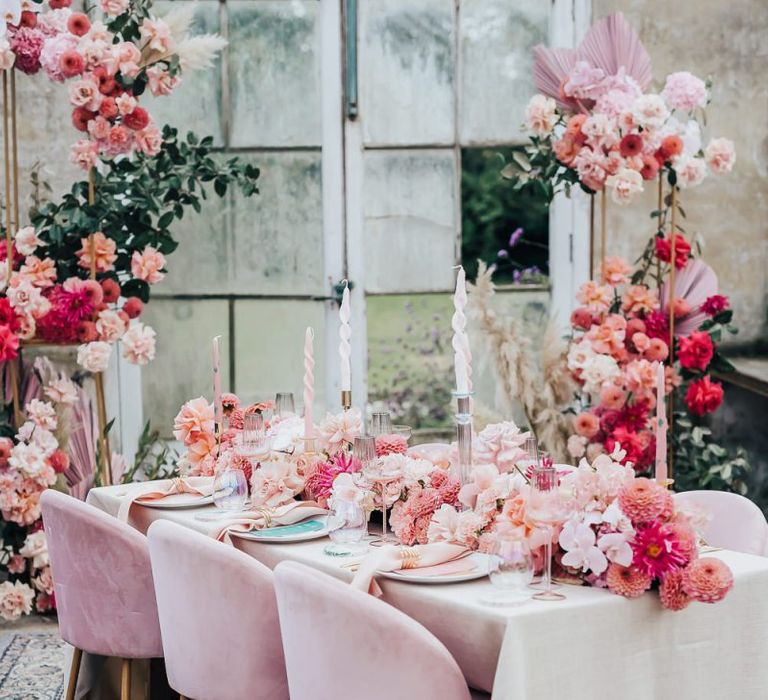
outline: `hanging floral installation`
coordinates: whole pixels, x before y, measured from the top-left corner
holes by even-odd
[[[515,154],[503,173],[517,189],[538,188],[551,200],[555,193],[577,187],[591,196],[590,262],[598,260],[593,277],[577,291],[578,306],[571,316],[570,344],[561,359],[579,390],[559,406],[571,424],[568,431],[546,441],[555,454],[592,459],[619,449],[639,473],[647,473],[654,465],[655,362],[665,362],[672,442],[670,453],[676,487],[683,489],[699,487],[745,491],[743,478],[748,466],[743,449],[732,455],[714,441],[704,419],[722,404],[723,388],[713,375],[734,369],[717,348],[725,333],[736,333],[727,297],[720,294],[715,272],[696,256],[699,251],[680,223],[686,214],[680,204],[681,193],[702,183],[708,176],[725,176],[735,165],[734,144],[720,135],[704,141],[705,111],[711,99],[711,85],[686,71],[669,74],[658,92],[652,89],[651,58],[621,13],[596,22],[576,49],[534,48],[534,77],[540,93],[532,98],[525,113],[530,143]],[[607,254],[607,202],[624,207],[647,188],[658,192],[658,206],[651,214],[654,233],[635,263]],[[496,363],[502,375],[510,373],[503,363]],[[598,249],[595,232],[599,227],[601,241]]]
[[[0,618],[11,620],[34,609],[43,613],[55,608],[38,498],[44,489],[54,487],[84,497],[95,479],[120,479],[122,472],[133,473],[119,456],[111,454],[106,437],[109,429],[99,382],[119,344],[124,359],[142,366],[155,358],[156,332],[140,319],[154,285],[161,282],[168,271],[168,258],[178,245],[170,230],[189,207],[199,213],[209,184],[218,197],[236,186],[248,197],[257,192],[258,167],[232,159],[224,161],[212,158],[213,137],[181,136],[173,126],[157,124],[140,101],[148,92],[157,98],[171,95],[188,72],[208,68],[226,41],[217,35],[191,35],[195,4],[185,2],[162,17],[155,16],[149,1],[101,0],[98,11],[87,14],[71,10],[71,0],[23,1],[3,1],[0,56],[5,101],[6,167],[17,180],[5,183],[4,241],[0,244],[0,358],[4,367],[6,403],[0,436],[0,580]],[[15,83],[18,75],[44,77],[59,84],[72,109],[71,161],[88,173],[59,201],[39,202],[23,222],[18,203]],[[24,345],[73,345],[81,370],[71,375],[44,357],[21,359]],[[82,381],[91,374],[97,382],[97,412]]]

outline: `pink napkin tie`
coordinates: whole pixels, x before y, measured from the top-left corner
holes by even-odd
[[[278,526],[291,525],[311,517],[328,514],[327,510],[314,501],[292,501],[286,504],[272,508],[256,508],[250,512],[234,514],[231,518],[227,518],[217,521],[208,534],[218,540],[231,543],[230,534],[244,533],[259,529]]]
[[[202,497],[210,496],[213,492],[213,477],[188,477],[148,482],[134,486],[123,499],[118,512],[118,519],[122,521],[127,522],[132,504],[150,501],[157,501],[173,495],[185,494],[196,495]]]
[[[376,572],[400,570],[423,574],[456,574],[472,570],[475,565],[469,562],[455,570],[451,567],[446,568],[445,564],[452,563],[460,564],[459,560],[467,556],[471,552],[465,546],[447,543],[434,543],[409,547],[389,545],[369,554],[363,561],[354,577],[351,586],[376,596],[381,596],[382,592],[374,578]]]

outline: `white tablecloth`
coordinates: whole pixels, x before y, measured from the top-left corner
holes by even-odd
[[[420,585],[381,580],[385,600],[420,622],[445,644],[457,661],[471,686],[493,693],[494,700],[549,700],[558,696],[574,700],[595,700],[615,696],[625,700],[768,700],[768,559],[726,551],[710,554],[724,560],[735,573],[735,586],[724,602],[714,605],[694,603],[681,613],[663,610],[654,592],[631,601],[599,589],[565,586],[566,601],[556,602],[532,601],[516,608],[488,608],[479,601],[492,587],[487,580],[451,585]],[[352,576],[339,560],[323,554],[327,540],[290,544],[265,544],[235,538],[238,547],[271,568],[284,559],[296,560],[348,581]],[[212,524],[195,518],[203,509],[169,510],[133,505],[129,522],[143,533],[156,518],[167,518],[205,534]],[[114,486],[91,490],[87,502],[115,516],[127,486]]]

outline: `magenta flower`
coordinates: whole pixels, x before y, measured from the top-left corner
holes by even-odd
[[[316,465],[313,472],[307,479],[306,488],[315,499],[327,499],[331,492],[335,478],[342,473],[354,473],[359,472],[362,466],[360,460],[340,450],[329,462],[322,462]]]
[[[663,577],[667,572],[680,568],[686,564],[687,557],[677,531],[672,527],[658,519],[639,527],[632,543],[634,567],[643,572],[654,579]]]

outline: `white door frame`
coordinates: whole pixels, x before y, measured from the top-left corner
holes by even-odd
[[[559,326],[564,330],[569,326],[570,315],[576,305],[575,294],[579,286],[589,278],[589,197],[575,186],[569,199],[562,192],[556,196],[550,208],[549,223],[550,274],[551,294],[551,314],[556,315]],[[553,0],[550,17],[549,38],[550,46],[565,47],[575,47],[589,28],[591,21],[591,0]]]

